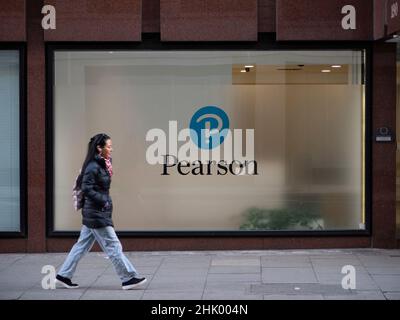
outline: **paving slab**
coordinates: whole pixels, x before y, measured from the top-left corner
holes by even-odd
[[[299,283],[316,283],[317,279],[314,270],[311,268],[279,268],[262,268],[262,281],[265,283],[290,283],[294,282]]]
[[[260,266],[213,266],[209,268],[208,273],[213,274],[213,273],[217,274],[224,273],[229,273],[233,274],[237,273],[241,274],[246,273],[248,274],[255,273],[257,274],[262,272]]]
[[[205,300],[263,300],[263,296],[261,295],[254,295],[240,294],[232,292],[227,292],[221,293],[215,292],[209,293],[211,292],[205,292],[202,299]]]
[[[252,284],[250,287],[250,292],[254,294],[273,295],[298,295],[302,296],[309,295],[318,295],[322,294],[339,295],[350,295],[354,293],[350,290],[344,290],[340,285],[334,284],[323,284],[317,283],[313,284],[307,283],[279,283],[275,284]]]
[[[358,291],[353,294],[349,295],[324,295],[324,299],[327,300],[386,300],[386,298],[381,291]]]
[[[144,292],[143,290],[122,290],[120,286],[119,288],[110,287],[108,288],[102,288],[92,289],[85,292],[79,299],[82,300],[141,300],[143,296]]]
[[[226,258],[220,257],[218,258],[213,258],[211,262],[211,266],[215,267],[217,266],[221,266],[225,267],[229,266],[234,267],[259,267],[260,265],[260,257],[232,257]]]
[[[356,274],[355,280],[356,282],[356,289],[359,290],[378,290],[379,288],[378,284],[374,280],[370,275],[366,274]],[[334,284],[339,285],[341,286],[343,278],[346,275],[338,274],[317,274],[318,282],[322,284]]]
[[[400,300],[400,292],[385,292],[384,294],[387,300]]]
[[[183,291],[177,292],[164,292],[166,291],[161,292],[156,290],[147,290],[144,294],[142,298],[142,300],[201,300],[203,292],[201,291],[195,291],[187,292]]]
[[[245,274],[245,273],[241,274],[237,274],[237,273],[233,274],[225,273],[224,274],[220,273],[218,274],[208,274],[207,278],[207,282],[215,281],[220,282],[248,282],[261,281],[261,276],[262,275],[253,273],[249,274]]]
[[[400,275],[400,267],[365,267],[365,268],[369,274],[374,275]]]
[[[318,294],[302,295],[281,295],[273,294],[271,295],[264,295],[264,300],[324,300],[324,298],[323,296]]]
[[[28,290],[18,299],[23,300],[78,300],[84,294],[85,290],[80,288],[78,289],[54,289],[56,290],[49,289],[47,290],[41,289]]]
[[[395,291],[400,292],[400,275],[372,275],[372,277],[381,290],[385,292],[391,292]]]
[[[261,263],[262,267],[281,268],[309,268],[312,266],[310,257],[306,256],[283,256],[279,257],[262,257],[261,259]]]

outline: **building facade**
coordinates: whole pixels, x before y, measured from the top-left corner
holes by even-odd
[[[397,186],[397,107],[397,33],[400,29],[398,0],[252,0],[248,1],[152,0],[99,1],[95,0],[0,0],[0,123],[4,160],[0,168],[0,252],[52,252],[69,250],[77,238],[81,223],[80,213],[73,210],[71,188],[83,161],[89,139],[97,133],[104,132],[112,136],[114,173],[111,194],[114,204],[114,223],[126,250],[184,250],[330,248],[396,248],[399,243],[396,232]]]

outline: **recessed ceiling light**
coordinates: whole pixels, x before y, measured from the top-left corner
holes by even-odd
[[[343,66],[339,65],[333,65],[330,67],[335,68],[340,68]]]
[[[245,68],[254,68],[254,65],[245,65]]]
[[[246,73],[247,71],[243,69],[244,70],[239,71],[242,73]]]
[[[325,69],[320,71],[323,73],[330,73],[331,71],[332,70]]]

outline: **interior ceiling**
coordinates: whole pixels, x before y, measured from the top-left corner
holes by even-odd
[[[296,64],[274,65],[254,65],[254,68],[249,68],[249,72],[243,73],[240,71],[246,68],[242,65],[237,64],[232,66],[232,76],[234,84],[348,84],[349,80],[349,65],[341,65],[341,68],[334,68],[330,65],[300,65]],[[322,70],[330,70],[330,73],[323,73]]]

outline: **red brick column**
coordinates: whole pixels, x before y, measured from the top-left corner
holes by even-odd
[[[41,21],[42,17],[41,10],[44,1],[38,0],[29,0],[27,3],[27,109],[27,140],[28,194],[27,202],[28,218],[28,235],[27,252],[46,252],[46,221],[45,210],[46,206],[45,161],[45,51],[45,47],[43,39],[43,30],[41,26]]]
[[[372,182],[373,188],[372,193],[372,247],[379,248],[394,248],[396,244],[395,235],[396,221],[396,206],[395,202],[396,194],[396,143],[380,143],[372,142]],[[387,43],[375,43],[373,51],[373,65],[372,69],[373,77],[372,101],[373,135],[379,127],[390,127],[395,133],[396,125],[396,45]]]

